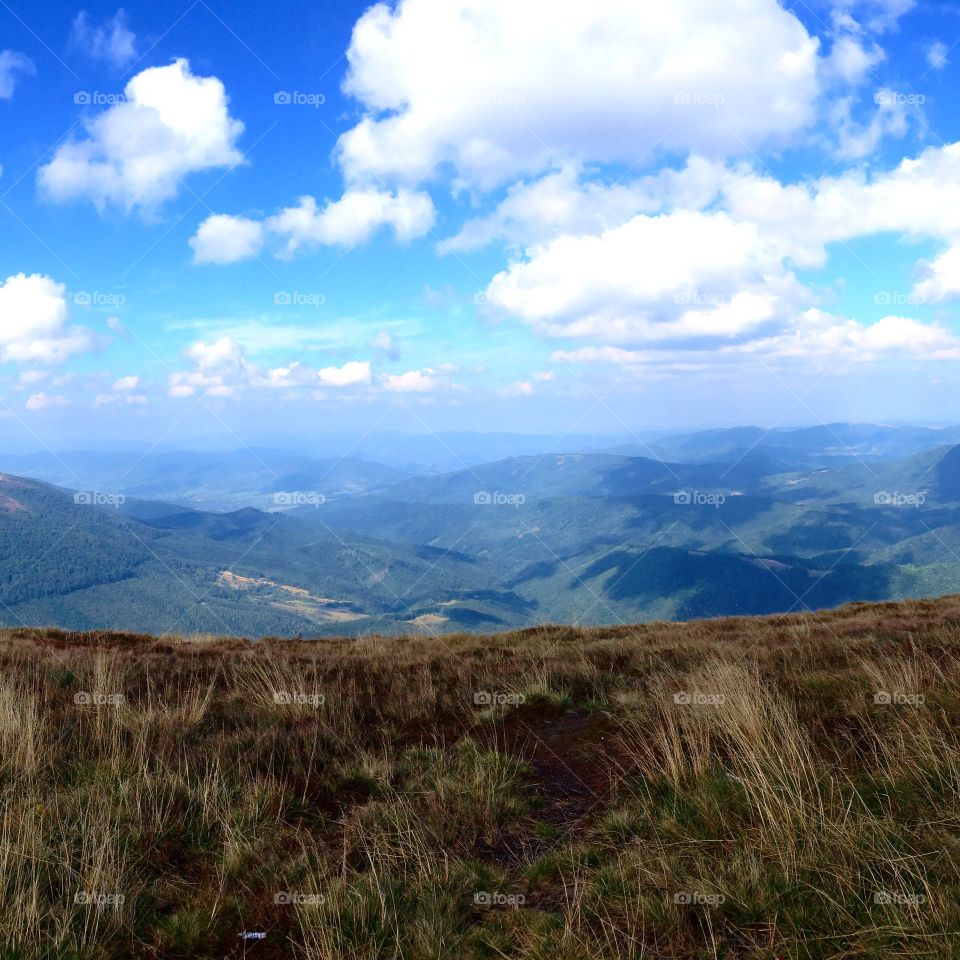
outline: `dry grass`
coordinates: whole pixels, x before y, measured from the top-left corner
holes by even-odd
[[[500,635],[284,642],[5,630],[0,640],[0,958],[295,957],[305,960],[445,957],[577,960],[629,957],[829,958],[960,957],[960,597],[931,602],[852,606],[827,614],[590,629],[551,627]]]

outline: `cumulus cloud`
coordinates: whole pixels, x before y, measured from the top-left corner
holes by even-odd
[[[938,302],[947,299],[953,299],[960,295],[960,243],[950,247],[928,264],[924,265],[925,276],[914,288],[914,295],[919,301]]]
[[[251,258],[259,253],[263,244],[263,226],[260,222],[241,217],[226,215],[212,215],[201,223],[196,234],[188,241],[194,252],[194,264],[230,264]]]
[[[412,370],[400,374],[383,376],[382,388],[389,392],[422,394],[434,392],[452,387],[450,379],[440,371],[432,368],[425,368],[421,370]]]
[[[339,139],[338,157],[349,182],[385,177],[412,184],[430,178],[441,164],[450,164],[459,183],[487,188],[522,174],[539,172],[561,160],[636,161],[638,153],[656,148],[725,155],[789,137],[812,122],[819,89],[818,40],[810,36],[799,20],[774,0],[738,0],[722,5],[709,0],[681,0],[653,6],[626,0],[557,5],[546,0],[518,4],[508,0],[404,0],[393,8],[382,2],[369,9],[356,24],[348,54],[350,69],[343,88],[365,106],[363,120]]]
[[[399,242],[408,241],[429,231],[434,224],[435,212],[432,200],[426,193],[401,190],[395,192],[372,189],[347,191],[338,201],[328,201],[321,208],[313,196],[302,196],[296,206],[286,208],[262,222],[226,215],[212,215],[201,224],[196,234],[189,242],[194,251],[194,262],[223,264],[242,261],[258,254],[268,238],[279,244],[278,256],[289,257],[302,250],[331,245],[350,247],[366,242],[381,228],[389,228]]]
[[[945,243],[944,253],[923,266],[913,302],[934,302],[960,294],[960,143],[927,149],[890,170],[869,173],[862,169],[790,185],[746,166],[692,159],[685,168],[671,173],[670,189],[660,191],[660,211],[634,213],[657,198],[635,183],[622,194],[621,224],[582,232],[566,232],[558,225],[583,226],[582,213],[599,187],[570,178],[550,186],[566,199],[559,207],[547,204],[546,223],[536,223],[537,204],[522,204],[523,214],[504,215],[506,200],[490,219],[478,221],[481,230],[550,237],[529,243],[485,288],[487,310],[527,322],[540,336],[585,340],[583,349],[563,351],[561,359],[635,366],[655,356],[668,363],[672,352],[681,351],[693,359],[708,341],[715,356],[817,356],[830,349],[867,359],[899,353],[926,359],[948,359],[957,346],[948,330],[904,317],[887,318],[873,325],[817,312],[818,295],[798,280],[795,269],[824,267],[832,245],[888,232],[909,239],[935,238]],[[617,206],[612,203],[602,219],[616,222]]]
[[[344,387],[368,384],[372,381],[371,364],[365,361],[351,361],[340,367],[327,367],[318,371],[319,380],[324,386],[335,387]]]
[[[624,225],[597,235],[561,237],[531,251],[531,256],[495,276],[485,292],[489,303],[512,315],[522,316],[545,335],[571,337],[599,336],[608,341],[623,342],[704,336],[737,336],[772,318],[778,297],[793,292],[796,285],[782,268],[776,248],[767,242],[754,224],[734,222],[726,213],[680,212],[671,215],[635,217]]]
[[[40,168],[38,176],[41,189],[51,200],[62,201],[89,198],[100,208],[111,204],[150,211],[177,194],[181,179],[194,172],[236,166],[244,159],[235,147],[244,125],[230,116],[225,88],[219,78],[194,76],[186,59],[179,59],[168,66],[149,68],[132,77],[125,89],[125,100],[85,120],[86,137],[60,145],[50,163]]]
[[[399,342],[389,331],[380,330],[373,339],[370,344],[374,349],[379,351],[389,359],[395,361],[399,359],[401,351]]]
[[[62,395],[49,395],[43,392],[30,395],[25,404],[25,408],[29,411],[41,411],[66,406],[68,401]]]
[[[209,343],[198,340],[184,351],[184,357],[193,363],[193,370],[173,372],[169,380],[169,395],[176,397],[187,397],[199,394],[210,396],[229,396],[247,389],[273,389],[317,386],[317,382],[326,387],[337,388],[352,388],[370,385],[374,379],[369,361],[350,361],[340,366],[331,366],[312,371],[299,360],[275,368],[267,369],[249,359],[243,344],[228,335]]]
[[[32,76],[35,72],[35,68],[31,60],[24,54],[10,50],[1,50],[0,55],[0,100],[4,99],[9,100],[12,96],[19,77],[24,74]]]
[[[930,67],[935,70],[943,70],[949,63],[948,55],[949,51],[948,46],[941,41],[936,41],[928,46],[925,52],[926,59]]]
[[[73,354],[93,350],[98,344],[97,338],[89,329],[69,323],[69,310],[65,294],[65,286],[49,277],[38,274],[28,275],[21,273],[8,278],[0,284],[0,316],[4,320],[0,326],[0,360],[7,362],[35,362],[47,364],[58,364]]]
[[[285,254],[292,254],[302,247],[333,245],[354,246],[367,240],[382,226],[390,227],[398,240],[405,241],[424,234],[432,228],[435,215],[432,201],[426,193],[403,190],[392,192],[371,189],[347,190],[342,198],[318,208],[315,198],[308,196],[301,197],[297,206],[285,209],[266,221],[267,228],[283,240]]]
[[[103,61],[118,69],[127,66],[137,58],[137,37],[128,27],[126,13],[121,8],[113,16],[98,26],[92,23],[86,11],[81,11],[73,21],[70,39],[71,47],[81,51],[92,59]]]

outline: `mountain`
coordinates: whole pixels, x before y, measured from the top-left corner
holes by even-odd
[[[281,450],[254,447],[225,454],[184,451],[157,453],[107,453],[88,451],[3,456],[0,460],[0,468],[72,489],[121,494],[132,498],[159,499],[207,510],[228,510],[248,506],[272,509],[296,502],[296,497],[283,498],[283,494],[300,494],[302,499],[334,499],[385,488],[408,476],[392,467],[347,456],[331,459],[318,459]]]
[[[846,461],[783,472],[771,455],[752,452],[733,461],[679,462],[607,453],[548,453],[511,457],[443,473],[413,476],[364,460],[324,461],[266,449],[234,454],[155,454],[131,465],[129,454],[99,460],[78,455],[60,471],[83,468],[91,487],[75,492],[5,473],[0,511],[0,622],[125,629],[320,635],[519,627],[546,622],[619,623],[822,608],[858,599],[879,600],[948,592],[960,585],[960,446],[943,445],[900,458]],[[103,492],[99,481],[118,478],[121,462],[131,489],[164,492],[163,498]],[[800,445],[822,452],[823,430],[805,432]],[[747,427],[726,438],[739,447],[759,434]],[[217,511],[201,504],[239,501],[245,505]],[[846,437],[866,441],[871,431],[852,426]],[[701,451],[718,455],[717,435]],[[326,480],[331,496],[316,490]]]

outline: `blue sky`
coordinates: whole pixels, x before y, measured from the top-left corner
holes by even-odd
[[[954,5],[910,0],[819,0],[787,7],[772,0],[675,0],[670,5],[604,0],[582,5],[510,0],[406,0],[390,5],[277,2],[268,6],[217,3],[31,4],[3,1],[0,14],[0,436],[39,446],[114,440],[169,443],[195,435],[473,429],[623,433],[750,422],[769,426],[839,420],[960,421],[956,300],[960,290],[960,113],[957,104],[960,16]]]

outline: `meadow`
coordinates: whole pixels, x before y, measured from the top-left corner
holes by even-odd
[[[372,636],[322,640],[236,639],[10,629],[0,635],[0,952],[2,958],[246,957],[346,960],[513,957],[546,960],[621,958],[861,958],[960,957],[960,596],[933,601],[849,605],[833,612],[601,628],[545,627],[499,634]]]

